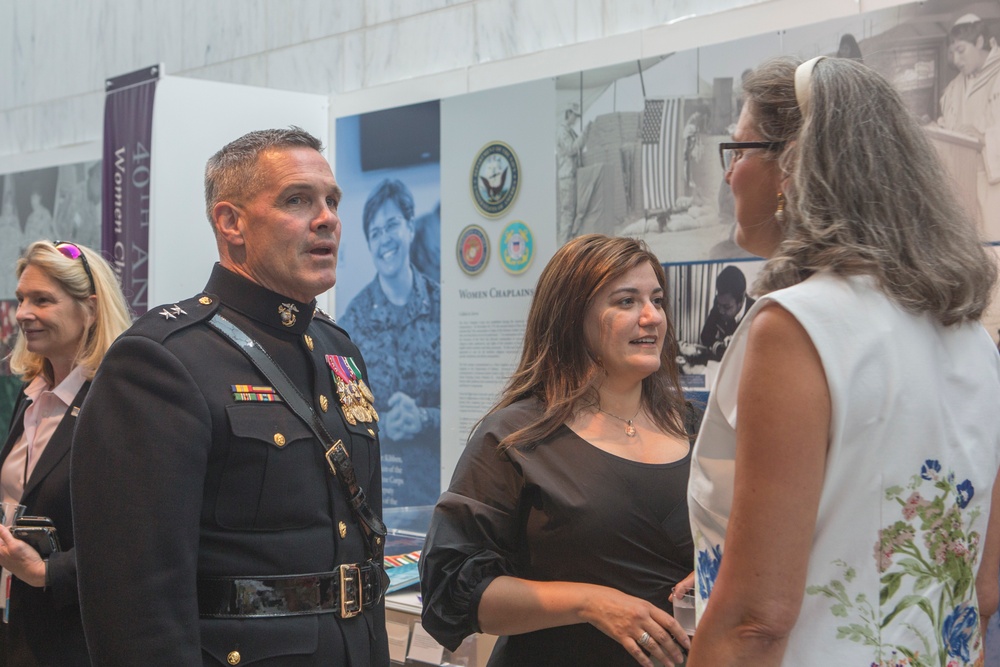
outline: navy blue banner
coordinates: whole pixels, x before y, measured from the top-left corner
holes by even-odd
[[[102,251],[111,262],[130,306],[137,315],[145,313],[148,307],[148,276],[150,168],[152,121],[155,88],[162,67],[153,66],[108,80],[105,105],[103,162]]]

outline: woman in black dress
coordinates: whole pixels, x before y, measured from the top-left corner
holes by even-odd
[[[678,352],[675,331],[665,311],[665,275],[656,257],[639,241],[593,234],[575,238],[560,249],[542,272],[529,313],[521,361],[498,402],[477,426],[460,460],[450,486],[438,501],[420,565],[424,628],[450,650],[475,631],[501,635],[489,665],[630,665],[679,664],[689,639],[671,614],[670,589],[692,570],[692,547],[685,496],[692,440],[700,415],[684,401],[674,360]]]

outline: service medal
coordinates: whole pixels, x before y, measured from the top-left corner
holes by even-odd
[[[326,360],[331,370],[343,414],[349,424],[355,425],[359,422],[368,423],[378,420],[378,416],[373,406],[374,397],[371,391],[360,378],[360,370],[356,365],[351,357],[336,355],[326,355]]]
[[[376,421],[378,421],[378,417],[373,407],[374,399],[374,395],[366,384],[361,378],[361,372],[351,357],[345,357],[346,360],[356,380],[362,395],[369,405],[368,406]]]
[[[373,404],[374,400],[373,394],[363,380],[362,381],[359,376],[358,381],[358,385],[361,392],[364,397],[368,402]],[[376,418],[377,421],[377,415]]]

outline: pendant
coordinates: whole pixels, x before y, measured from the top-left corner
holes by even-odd
[[[632,420],[629,420],[626,422],[625,433],[628,437],[636,437],[637,431],[632,422]]]

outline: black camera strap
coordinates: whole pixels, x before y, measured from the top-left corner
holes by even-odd
[[[359,484],[349,454],[340,439],[334,440],[316,413],[285,373],[258,343],[235,324],[216,313],[207,323],[238,348],[256,367],[265,377],[281,398],[292,410],[314,433],[323,449],[332,474],[337,478],[352,510],[363,529],[370,557],[378,564],[382,561],[386,528],[383,522],[371,508],[363,491]]]

